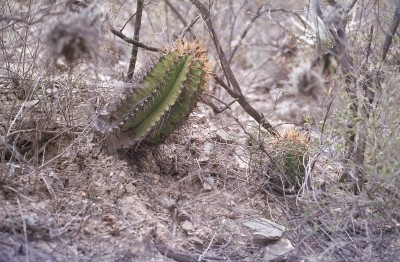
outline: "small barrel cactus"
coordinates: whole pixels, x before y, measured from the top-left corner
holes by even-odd
[[[124,90],[100,113],[96,120],[95,129],[105,137],[106,146],[111,150],[131,147],[142,141],[157,144],[161,142],[170,134],[185,120],[197,103],[210,77],[208,62],[205,50],[198,41],[190,42],[183,40],[177,42],[165,52],[161,53],[156,61],[146,66],[147,69],[136,75],[132,84]]]
[[[302,134],[294,130],[289,130],[284,132],[272,142],[272,160],[270,164],[270,168],[272,176],[279,176],[285,187],[289,186],[290,187],[295,188],[299,186],[304,182],[305,174],[305,167],[308,163],[309,159],[309,149],[310,147],[307,138]]]

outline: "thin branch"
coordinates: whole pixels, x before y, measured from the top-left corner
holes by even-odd
[[[157,52],[161,51],[161,49],[155,47],[151,47],[146,45],[143,43],[133,39],[129,38],[123,34],[123,33],[118,30],[114,28],[111,28],[110,30],[114,35],[118,37],[124,41],[133,45],[144,49],[149,51],[156,52]]]
[[[191,28],[196,21],[197,21],[199,17],[197,17],[188,24],[187,23],[185,19],[179,12],[170,2],[169,0],[165,0],[165,1],[167,5],[172,11],[185,27],[183,30],[183,31],[178,38],[179,39],[183,38],[183,37],[188,31],[192,34],[190,35],[194,35],[191,29]]]
[[[133,39],[137,41],[139,41],[140,30],[141,28],[142,13],[144,4],[143,0],[137,0],[137,8],[135,20],[134,34]],[[138,52],[139,50],[138,46],[134,45],[132,47],[130,62],[127,77],[128,81],[131,81],[133,78],[133,76],[136,64]]]
[[[218,114],[223,112],[228,109],[232,109],[231,108],[230,106],[236,102],[237,102],[237,99],[235,99],[229,103],[228,104],[226,103],[214,96],[209,94],[205,94],[211,97],[219,102],[225,106],[221,108],[220,108],[214,104],[210,101],[206,99],[201,99],[202,102],[206,104],[212,108],[214,113]]]
[[[372,51],[372,47],[371,49],[372,43],[374,30],[374,26],[372,25],[371,25],[369,34],[369,38],[367,43],[366,52],[364,60],[362,64],[362,69],[365,70],[367,66],[368,61]]]
[[[122,27],[120,30],[122,32],[126,26],[136,15],[139,10],[138,9],[126,22]],[[148,3],[143,5],[143,6],[140,10],[143,10],[143,8],[152,3],[150,2]]]
[[[356,80],[354,73],[353,62],[353,58],[349,55],[347,47],[347,38],[344,29],[340,28],[337,33],[333,33],[337,46],[338,46],[339,60],[341,67],[342,72],[345,76],[346,88],[346,93],[348,94],[350,101],[350,108],[352,116],[351,120],[347,125],[347,129],[350,137],[346,140],[346,157],[345,162],[349,162],[352,158],[354,153],[355,147],[356,133],[354,121],[357,117],[358,111],[358,102],[356,84],[355,86]]]
[[[299,19],[305,29],[307,27],[307,23],[304,20],[300,15],[293,11],[287,10],[283,8],[276,8],[274,9],[268,9],[268,15],[271,20],[275,20],[271,17],[271,13],[277,12],[281,12],[286,13],[293,15]]]
[[[320,5],[320,1],[318,0],[312,0],[310,6],[311,4],[311,10],[314,11],[321,19],[323,16],[323,15]]]
[[[373,71],[366,74],[366,79],[360,84],[364,92],[363,96],[360,114],[365,121],[369,119],[370,113],[373,107],[372,104],[374,100],[375,96],[375,89],[380,86],[380,75],[379,71],[375,72]],[[367,138],[367,134],[365,129],[361,128],[360,127],[357,147],[355,151],[355,155],[356,163],[363,164],[365,160],[365,155]],[[369,37],[367,45],[366,55],[363,62],[362,67],[363,70],[366,70],[369,57],[372,50],[371,46],[373,38],[373,25],[371,25],[370,30]]]
[[[348,14],[355,5],[356,4],[358,0],[353,0],[353,1],[346,9],[346,14]]]
[[[231,68],[222,48],[212,24],[210,19],[209,12],[205,6],[198,0],[190,0],[197,8],[210,33],[217,51],[218,56],[223,70],[226,78],[228,81],[228,85],[222,85],[226,90],[233,98],[238,100],[238,102],[247,113],[252,117],[263,127],[267,130],[274,136],[278,136],[279,134],[265,118],[263,114],[257,111],[249,104],[244,96]],[[219,78],[219,84],[224,82]],[[217,76],[215,79],[217,80]]]
[[[182,23],[185,27],[186,23],[186,20],[184,18],[179,12],[169,1],[170,0],[165,0],[165,1],[168,6],[173,12]]]
[[[231,20],[230,25],[231,23],[230,29],[229,40],[228,44],[229,42],[228,48],[229,46],[228,53],[232,53],[231,47],[232,39],[233,41],[233,36],[237,34],[236,33],[234,29],[238,19],[238,16],[242,9],[247,5],[247,1],[244,1],[241,5],[236,13],[235,13],[232,1],[230,1],[230,5],[229,3],[231,13],[232,13],[231,17],[233,17],[229,20]],[[230,59],[229,62],[231,62]]]
[[[228,60],[230,64],[234,56],[242,42],[245,37],[254,24],[254,23],[262,14],[266,12],[266,10],[261,11],[264,5],[260,5],[259,9],[257,10],[256,14],[247,25],[245,29],[242,33],[238,42],[234,47],[233,50],[230,55],[229,59]]]
[[[200,17],[201,16],[196,16],[183,30],[181,34],[179,35],[178,39],[183,39],[185,36],[187,32],[189,32],[193,35],[192,31],[191,30],[192,27],[197,21]]]
[[[219,229],[215,231],[207,247],[201,255],[199,256],[198,261],[202,261],[204,257],[207,253],[211,247],[212,244],[215,238],[215,237],[219,231],[221,227]]]

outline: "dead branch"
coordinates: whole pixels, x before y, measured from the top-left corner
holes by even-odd
[[[262,10],[262,9],[264,5],[260,5],[260,6],[257,11],[255,16],[251,19],[250,23],[248,23],[246,27],[243,31],[238,42],[234,47],[230,55],[229,59],[228,60],[230,64],[234,56],[241,44],[244,38],[245,38],[249,31],[252,27],[257,19],[264,13],[268,10]]]
[[[201,16],[196,16],[183,30],[181,34],[179,35],[178,39],[183,39],[185,36],[187,32],[189,32],[193,35],[194,35],[191,29],[192,27],[197,21],[200,17]]]
[[[113,34],[121,39],[126,42],[136,46],[144,49],[148,51],[157,52],[161,51],[161,49],[154,47],[148,46],[143,43],[136,40],[130,38],[125,35],[120,31],[114,28],[111,28],[110,30]]]
[[[167,5],[177,17],[179,21],[180,20],[185,27],[186,24],[186,20],[184,18],[179,12],[169,1],[170,0],[165,0],[165,1]]]
[[[216,77],[215,78],[220,85],[235,99],[237,99],[242,108],[262,126],[274,136],[278,136],[279,134],[265,118],[263,114],[257,111],[249,104],[244,96],[233,72],[225,55],[216,33],[212,24],[207,8],[198,0],[190,0],[198,9],[203,20],[208,28],[214,43],[223,70],[228,83],[229,84],[225,84],[220,78]]]
[[[371,110],[373,109],[373,102],[375,97],[376,89],[380,87],[380,78],[381,78],[379,70],[372,70],[374,71],[365,73],[365,80],[360,83],[361,87],[364,93],[363,92],[364,99],[362,99],[361,111],[360,114],[365,120],[369,120]],[[355,158],[357,163],[364,163],[365,159],[367,136],[366,129],[360,128],[359,133],[357,148],[355,150]],[[367,65],[372,49],[371,47],[373,38],[374,27],[371,24],[370,30],[369,37],[366,49],[366,54],[364,60],[362,64],[362,70],[367,71]]]
[[[185,19],[179,12],[170,2],[169,0],[165,0],[165,1],[167,5],[172,11],[174,14],[181,22],[185,27],[182,32],[178,38],[178,39],[182,39],[188,31],[193,37],[194,35],[194,34],[191,29],[191,28],[195,22],[199,19],[199,16],[194,19],[188,24],[187,23]]]
[[[136,10],[136,12],[132,15],[130,17],[121,28],[120,31],[123,31],[126,26],[136,15],[139,10]],[[140,10],[141,10],[148,5],[152,4],[151,3],[151,1],[148,3],[143,5],[143,6]]]
[[[236,102],[237,102],[237,99],[235,99],[229,103],[228,104],[214,96],[209,94],[205,94],[216,100],[220,103],[224,105],[224,107],[220,108],[207,99],[201,99],[201,103],[202,101],[205,105],[206,104],[212,108],[214,113],[218,114],[223,112],[228,109],[232,109],[231,108],[230,106]]]
[[[346,9],[346,14],[348,14],[355,5],[356,4],[358,0],[353,0],[353,1]]]
[[[138,0],[137,3],[137,8],[135,21],[134,34],[133,39],[137,41],[139,41],[140,30],[141,28],[142,13],[144,4],[143,0]],[[127,77],[128,81],[131,81],[133,78],[133,76],[136,64],[138,52],[139,50],[138,46],[134,45],[132,47],[131,55],[128,72]]]

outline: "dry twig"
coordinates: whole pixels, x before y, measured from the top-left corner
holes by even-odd
[[[138,0],[137,3],[137,8],[135,21],[134,34],[133,39],[137,41],[139,41],[140,30],[141,28],[142,13],[144,5],[144,4],[143,0]],[[137,45],[133,45],[132,48],[131,55],[128,72],[127,77],[128,81],[131,81],[133,78],[133,76],[136,64],[138,52],[139,50]]]
[[[160,50],[159,48],[148,46],[143,43],[136,40],[130,38],[125,35],[120,31],[114,28],[111,28],[110,30],[113,34],[121,39],[126,42],[131,44],[149,51],[155,52],[159,52]]]
[[[233,72],[226,57],[213,26],[210,17],[209,12],[205,6],[198,0],[190,0],[197,8],[203,20],[207,26],[213,40],[223,70],[226,78],[229,84],[225,84],[221,78],[215,77],[215,79],[233,98],[238,100],[238,102],[245,111],[263,127],[267,130],[274,136],[278,136],[279,134],[266,119],[263,114],[255,110],[248,102],[244,96]]]

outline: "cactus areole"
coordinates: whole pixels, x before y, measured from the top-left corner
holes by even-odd
[[[157,144],[161,142],[179,126],[187,117],[196,105],[202,92],[205,88],[207,80],[211,77],[205,50],[198,41],[190,42],[183,40],[176,43],[166,51],[160,54],[156,62],[151,62],[135,76],[134,81],[106,106],[104,110],[100,113],[95,122],[95,130],[104,137],[107,148],[112,150],[131,147],[142,141]]]

